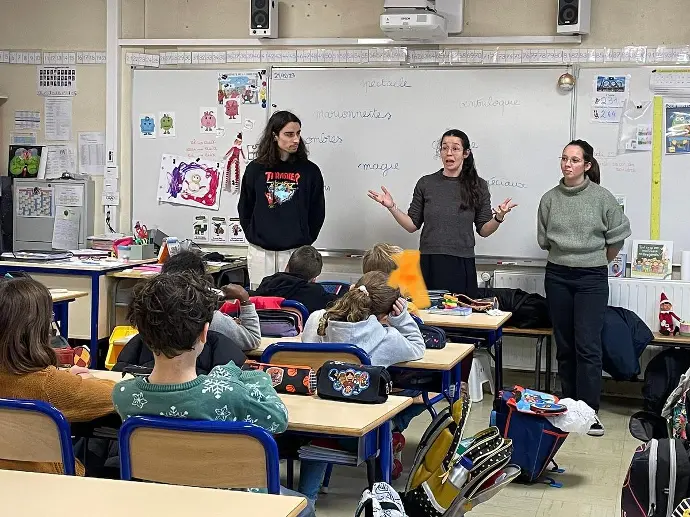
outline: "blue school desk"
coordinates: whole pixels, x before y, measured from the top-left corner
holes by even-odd
[[[88,293],[83,291],[72,291],[61,289],[51,290],[51,295],[53,302],[53,312],[55,321],[57,324],[60,331],[60,335],[66,339],[68,338],[69,312],[69,304],[78,298],[84,297],[88,295]]]
[[[90,279],[90,291],[86,293],[90,298],[90,318],[89,347],[91,355],[91,367],[95,368],[97,364],[99,333],[99,304],[101,291],[100,286],[101,278],[106,276],[110,272],[124,270],[135,265],[155,262],[155,259],[139,261],[131,261],[127,263],[101,261],[97,263],[93,261],[73,261],[32,262],[3,260],[0,261],[0,275],[16,272],[22,272],[32,275],[63,277],[86,277]],[[59,317],[68,318],[66,305],[58,305]],[[51,281],[52,287],[56,286]]]

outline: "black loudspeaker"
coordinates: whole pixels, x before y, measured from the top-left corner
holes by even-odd
[[[588,34],[590,29],[591,9],[591,0],[557,0],[557,32],[561,34]]]
[[[278,38],[278,0],[250,0],[250,36],[265,38]]]
[[[12,178],[7,176],[0,176],[0,253],[13,251],[13,205]]]
[[[271,0],[252,0],[251,5],[251,29],[264,29],[268,28],[269,22],[269,15],[268,6]]]
[[[573,25],[578,23],[579,15],[579,11],[578,0],[559,0],[558,21],[558,25]]]

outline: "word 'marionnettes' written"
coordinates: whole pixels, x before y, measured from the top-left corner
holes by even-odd
[[[185,150],[188,158],[205,158],[213,160],[217,160],[218,150],[215,140],[205,139],[191,139]]]
[[[391,79],[367,79],[361,81],[361,85],[367,92],[369,89],[380,88],[411,88],[411,86],[405,78]]]
[[[367,110],[317,110],[315,113],[317,119],[345,119],[349,120],[364,119],[372,119],[389,120],[393,117],[389,111],[383,112],[375,108]]]
[[[387,163],[383,162],[373,163],[365,162],[358,164],[358,169],[366,171],[377,171],[381,172],[384,177],[388,175],[389,172],[395,170],[399,170],[399,162],[391,163]]]

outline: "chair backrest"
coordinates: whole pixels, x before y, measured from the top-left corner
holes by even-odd
[[[151,416],[135,416],[125,419],[119,433],[121,476],[123,480],[137,479],[169,484],[211,488],[267,488],[269,493],[280,494],[279,459],[277,445],[272,435],[263,428],[244,422],[199,421]]]
[[[75,475],[75,461],[69,423],[61,412],[47,402],[32,400],[6,399],[0,398],[0,459],[18,461],[62,463],[65,475]]]
[[[319,283],[324,289],[328,293],[338,295],[349,290],[351,284],[343,282],[335,281],[320,281]]]
[[[288,308],[293,308],[298,310],[302,315],[303,321],[305,324],[309,316],[309,312],[305,306],[300,302],[293,300],[285,300],[281,303],[281,307]]]
[[[339,361],[348,363],[370,365],[371,361],[367,353],[353,344],[333,343],[311,343],[289,342],[280,342],[268,346],[262,355],[261,362],[285,365],[308,366],[316,371],[327,361]]]

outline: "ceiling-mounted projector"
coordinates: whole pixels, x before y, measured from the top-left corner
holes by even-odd
[[[408,41],[436,41],[446,39],[448,35],[446,19],[443,15],[436,11],[436,0],[384,0],[384,12],[380,17],[380,26],[382,31],[393,40]]]

